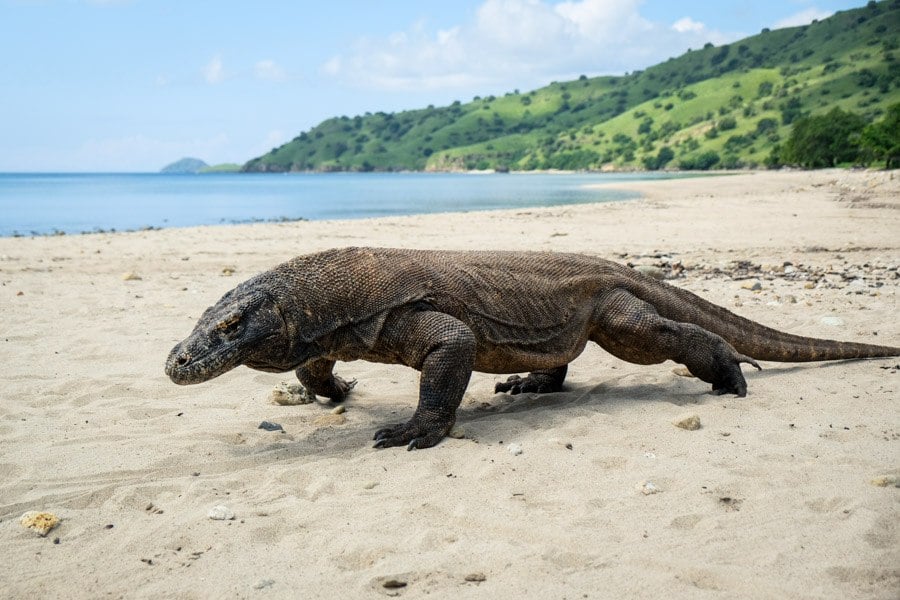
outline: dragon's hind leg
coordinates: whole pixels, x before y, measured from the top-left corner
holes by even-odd
[[[740,367],[740,363],[749,363],[759,369],[759,365],[751,358],[740,354],[723,338],[694,324],[678,322],[662,317],[651,304],[643,301],[624,290],[616,289],[601,296],[594,317],[590,339],[612,354],[624,360],[639,364],[656,364],[669,360],[684,364],[694,376],[712,385],[715,394],[731,393],[741,396],[746,396],[747,386]]]

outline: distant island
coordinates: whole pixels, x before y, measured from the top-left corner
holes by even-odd
[[[166,174],[192,174],[199,173],[201,170],[210,167],[207,163],[201,159],[185,157],[162,168],[160,172]]]
[[[159,173],[168,174],[198,174],[221,173],[229,173],[240,172],[242,165],[231,163],[225,163],[214,165],[210,165],[201,159],[195,158],[187,157],[181,159],[166,166],[161,169]]]
[[[810,168],[870,164],[892,166],[900,164],[900,13],[900,0],[885,0],[842,12],[804,26],[770,30],[721,46],[707,45],[643,70],[621,76],[581,77],[530,91],[476,97],[471,101],[392,113],[379,112],[330,118],[241,167],[246,172],[412,171],[653,170],[666,169],[693,170],[755,168],[789,165]]]

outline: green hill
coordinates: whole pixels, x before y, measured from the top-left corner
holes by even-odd
[[[231,163],[220,163],[222,164],[211,165],[201,168],[197,173],[204,174],[236,173],[241,172],[242,165]]]
[[[619,77],[584,77],[524,93],[514,92],[436,108],[328,119],[286,144],[244,164],[244,171],[319,171],[603,169],[692,168],[759,166],[790,134],[792,123],[802,116],[823,114],[836,107],[861,115],[868,122],[880,117],[888,106],[900,101],[900,0],[887,0],[844,12],[806,26],[768,31],[718,48],[710,44],[647,69]]]

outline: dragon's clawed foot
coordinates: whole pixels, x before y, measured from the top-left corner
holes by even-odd
[[[354,379],[348,381],[336,375],[333,375],[332,382],[333,391],[330,397],[332,402],[341,402],[345,399],[347,394],[357,385],[358,381]]]
[[[524,393],[546,393],[557,392],[562,389],[561,383],[552,376],[545,373],[532,373],[523,378],[518,375],[512,375],[504,382],[496,382],[494,393],[503,393],[507,392],[513,395]]]
[[[374,448],[386,448],[406,445],[408,450],[428,448],[434,446],[443,439],[453,426],[456,419],[452,416],[440,415],[433,413],[421,414],[418,410],[407,423],[390,426],[378,430],[374,436]]]
[[[753,359],[731,350],[730,356],[717,360],[717,367],[711,381],[712,385],[712,391],[715,395],[734,394],[739,397],[745,397],[747,393],[747,384],[740,367],[741,363],[747,363],[753,365],[757,370],[761,370],[761,366]]]

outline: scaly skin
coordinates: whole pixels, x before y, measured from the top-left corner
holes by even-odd
[[[746,396],[747,386],[739,364],[759,366],[756,360],[792,362],[899,356],[900,348],[802,337],[774,330],[736,315],[689,292],[655,280],[615,263],[585,255],[526,252],[456,252],[366,248],[345,248],[298,257],[237,286],[203,314],[191,335],[173,348],[166,363],[166,373],[178,385],[204,382],[240,365],[271,372],[295,371],[301,383],[316,394],[341,402],[354,385],[332,373],[336,361],[363,360],[408,366],[421,371],[419,405],[409,422],[380,429],[375,434],[376,448],[406,445],[409,449],[433,447],[450,431],[472,370],[491,373],[532,372],[524,378],[516,375],[496,385],[497,392],[552,392],[561,390],[567,366],[591,340],[619,358],[638,364],[653,364],[671,360],[684,364],[696,377],[712,385],[714,393]]]

